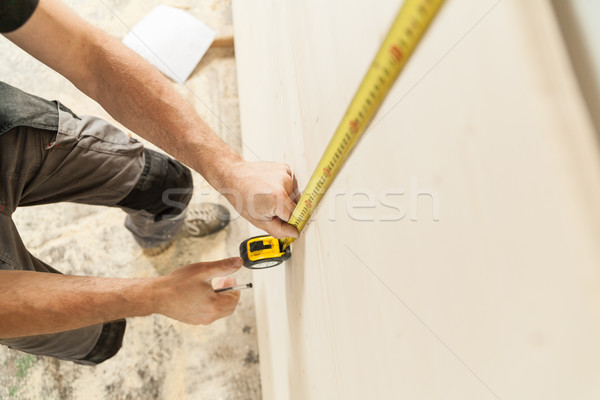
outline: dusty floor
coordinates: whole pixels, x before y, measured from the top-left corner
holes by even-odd
[[[97,367],[87,367],[43,357],[32,356],[0,347],[0,399],[257,399],[261,396],[252,292],[245,291],[235,314],[208,327],[185,326],[161,316],[131,319],[122,349],[116,357]],[[124,214],[118,209],[70,204],[69,203],[18,209],[13,217],[27,246],[34,254],[65,273],[118,277],[151,276],[191,262],[214,260],[236,255],[239,242],[247,236],[247,223],[238,217],[225,231],[206,239],[181,239],[165,253],[154,258],[145,257],[123,226]],[[235,148],[240,149],[238,104],[234,53],[232,49],[214,49],[209,51],[186,84],[175,86],[218,134]],[[135,23],[160,3],[183,7],[215,29],[220,30],[231,24],[230,0],[208,0],[204,1],[178,0],[174,2],[118,0],[68,0],[68,4],[87,20],[119,37],[123,37]],[[36,95],[59,100],[79,114],[90,114],[111,119],[96,103],[86,97],[63,78],[27,55],[5,39],[0,37],[0,79]],[[210,199],[224,203],[199,175],[195,175],[196,188],[193,203]],[[240,283],[252,280],[249,271],[241,271],[236,277]]]

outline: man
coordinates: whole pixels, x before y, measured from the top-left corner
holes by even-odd
[[[0,338],[0,342],[18,350],[94,365],[111,357],[120,349],[125,327],[124,318],[158,313],[192,324],[208,324],[233,312],[239,299],[239,292],[215,293],[209,281],[212,277],[229,275],[241,267],[240,258],[184,266],[163,277],[143,279],[117,279],[62,275],[26,250],[10,217],[18,206],[64,201],[119,207],[128,213],[126,225],[140,245],[151,250],[167,245],[181,226],[190,194],[191,182],[189,170],[177,161],[146,149],[118,129],[97,118],[77,116],[62,104],[41,99],[0,82]],[[299,232],[286,223],[294,207],[295,183],[288,166],[274,163],[248,163],[218,138],[172,88],[170,83],[148,63],[109,35],[89,25],[57,0],[0,0],[0,30],[8,39],[67,78],[86,94],[100,103],[115,119],[196,170],[217,190],[223,194],[243,217],[276,237],[297,236]],[[214,207],[200,211],[205,224],[200,226],[202,235],[223,227],[214,215],[220,211]],[[226,278],[221,285],[234,284],[233,278]]]

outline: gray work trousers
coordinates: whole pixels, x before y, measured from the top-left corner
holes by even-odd
[[[31,123],[13,127],[0,136],[0,269],[35,271],[39,273],[60,273],[32,255],[25,247],[10,216],[17,207],[65,201],[122,208],[127,213],[126,226],[142,247],[152,247],[172,239],[182,225],[186,207],[191,197],[192,181],[189,169],[169,157],[143,148],[142,144],[108,123],[98,118],[76,115],[56,101],[58,112],[57,126],[53,128],[52,117],[37,116],[37,120],[51,123]],[[118,320],[65,332],[15,338],[1,338],[0,343],[28,353],[51,356],[84,364],[96,364],[113,356],[120,349],[125,327],[125,320]],[[17,94],[26,105],[35,110],[35,102],[28,102],[27,94]],[[175,193],[165,202],[164,193],[170,190]]]

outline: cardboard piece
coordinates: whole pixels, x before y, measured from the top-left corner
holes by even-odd
[[[216,35],[215,31],[185,11],[172,7],[162,5],[157,7],[134,27],[123,39],[123,43],[148,61],[164,74],[179,83],[184,83],[188,78],[213,41]]]

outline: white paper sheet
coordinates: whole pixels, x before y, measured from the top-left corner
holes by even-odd
[[[134,27],[123,39],[123,43],[129,47],[147,60],[163,73],[177,82],[184,83],[190,75],[215,38],[215,31],[185,11],[172,7],[162,5],[157,7]]]

